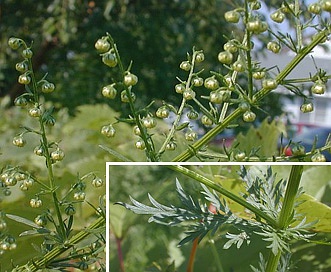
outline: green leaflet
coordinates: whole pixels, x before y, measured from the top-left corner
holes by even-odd
[[[318,220],[318,222],[314,225],[313,230],[317,232],[331,232],[331,208],[328,206],[320,202],[314,197],[307,193],[304,193],[297,199],[297,203],[300,203],[295,209],[298,214],[301,214],[307,218],[307,222],[312,222]],[[321,172],[321,179],[324,174],[324,178],[322,180],[327,180],[328,176],[326,172],[330,171],[330,166],[314,166],[310,167],[304,171],[302,180],[302,184],[304,191],[313,193],[315,188],[318,193],[317,186],[318,185],[309,187],[306,184],[309,179],[312,184],[316,181],[317,184],[322,181],[319,179],[320,176],[317,174],[316,178],[312,179],[312,173],[316,173],[319,171]],[[240,179],[230,178],[226,178],[219,176],[215,176],[214,179],[226,189],[230,190],[235,193],[239,195],[245,191],[244,183]],[[243,207],[238,204],[228,200],[228,204],[232,211],[237,213],[238,216],[245,218],[251,217],[254,215],[247,212]],[[280,167],[287,172],[288,166],[277,166],[278,169],[273,171],[278,174],[276,180],[283,178],[281,173],[276,172]],[[325,184],[329,184],[329,182],[325,181]],[[307,186],[309,190],[306,190],[306,186]],[[256,168],[255,166],[250,168]],[[256,169],[253,169],[254,172]]]
[[[37,229],[41,227],[40,226],[34,223],[34,222],[23,217],[11,214],[6,214],[7,217],[19,223],[21,223]]]

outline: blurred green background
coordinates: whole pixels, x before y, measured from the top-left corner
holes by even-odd
[[[101,95],[101,88],[113,82],[116,72],[103,64],[94,47],[96,40],[108,32],[113,36],[117,44],[124,63],[129,66],[130,60],[134,61],[132,71],[139,76],[139,84],[134,88],[138,98],[137,104],[146,105],[154,98],[159,106],[161,100],[176,103],[181,97],[174,92],[174,85],[178,82],[175,76],[186,76],[179,68],[180,62],[186,59],[186,53],[191,52],[193,47],[205,51],[204,76],[209,76],[209,71],[223,69],[217,60],[218,53],[223,50],[223,45],[231,33],[237,31],[233,24],[225,24],[223,16],[224,12],[235,7],[232,0],[208,0],[204,1],[186,0],[179,1],[175,0],[164,1],[152,0],[137,1],[133,0],[110,0],[106,1],[76,0],[59,0],[31,2],[31,1],[6,0],[0,2],[0,96],[9,95],[13,99],[24,91],[23,87],[17,83],[17,75],[14,64],[20,60],[19,53],[12,50],[6,44],[11,36],[23,38],[29,45],[33,43],[34,59],[34,68],[40,78],[47,72],[49,81],[54,82],[56,86],[56,92],[46,97],[55,102],[57,108],[67,107],[72,115],[78,105],[96,103],[104,100]],[[280,105],[276,106],[275,98],[271,98],[273,102],[269,107],[267,100],[265,111],[279,115]],[[127,109],[120,102],[110,105],[116,110],[126,113]],[[283,2],[279,0],[269,1],[270,7]],[[266,114],[260,112],[262,120]],[[260,55],[261,50],[257,49]]]

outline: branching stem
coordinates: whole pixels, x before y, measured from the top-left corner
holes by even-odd
[[[278,227],[278,223],[271,217],[249,203],[244,199],[229,191],[220,185],[215,183],[211,180],[185,167],[178,165],[169,165],[168,167],[173,170],[191,178],[192,178],[200,183],[201,183],[214,190],[224,196],[227,197],[242,206],[256,214],[256,216],[263,219],[269,224],[274,227]]]
[[[141,134],[140,136],[141,138],[144,142],[146,147],[146,151],[147,159],[150,161],[158,161],[159,159],[156,155],[153,144],[151,142],[150,137],[147,133],[141,122],[140,117],[134,105],[134,102],[131,96],[131,91],[128,86],[127,86],[123,84],[129,101],[128,102],[132,114],[135,122],[139,129]],[[121,60],[119,52],[115,43],[113,39],[109,33],[107,33],[108,40],[109,40],[116,56],[116,57],[122,77],[124,77],[126,72],[127,72],[124,68],[123,64]]]
[[[158,152],[159,157],[166,149],[167,144],[169,143],[174,136],[177,127],[181,119],[187,100],[183,97],[179,108],[176,114],[176,118],[172,125],[172,126],[168,134],[159,151]],[[188,78],[185,85],[185,90],[189,90],[191,86],[191,82],[194,74],[195,65],[196,55],[202,51],[197,51],[193,50],[191,66],[189,73]],[[200,103],[195,98],[194,101]],[[199,105],[201,109],[201,106],[203,109],[203,105]]]
[[[177,113],[177,116],[166,138],[158,152],[159,155],[161,155],[166,149],[167,144],[170,142],[174,135],[176,131],[176,127],[177,127],[180,121],[182,113],[185,107],[186,101],[186,100],[187,99],[183,98],[180,106]]]
[[[293,165],[290,174],[287,187],[286,190],[282,208],[279,216],[278,223],[278,227],[279,229],[283,229],[287,227],[291,221],[295,199],[296,198],[299,187],[300,182],[303,170],[303,165]]]
[[[302,60],[306,56],[319,44],[329,35],[329,29],[325,29],[317,34],[310,44],[302,49],[288,64],[276,77],[276,83],[281,84],[286,77]],[[204,136],[191,145],[196,152],[208,143],[218,134],[223,131],[226,127],[240,116],[241,116],[243,112],[241,109],[237,108],[229,115],[223,120],[223,122],[218,124],[204,135]],[[193,153],[191,149],[187,149],[172,160],[175,162],[186,161],[193,157],[197,152]],[[254,95],[253,94],[252,102],[257,104],[266,96],[273,90],[263,88]]]
[[[46,132],[45,125],[43,118],[43,115],[38,117],[40,129],[40,133],[37,134],[41,136],[41,141],[46,161],[46,165],[48,174],[49,186],[53,200],[54,208],[55,206],[55,211],[57,218],[61,237],[65,238],[65,229],[60,209],[59,204],[56,193],[56,187],[54,179],[53,169],[53,165],[51,160],[51,156],[49,150],[49,145]],[[31,72],[31,79],[33,91],[33,98],[35,105],[37,104],[39,108],[39,101],[38,84],[36,80],[33,68],[31,59],[29,57],[28,62],[29,71]],[[22,40],[24,48],[28,48],[25,42]]]
[[[60,205],[57,195],[57,185],[55,181],[53,170],[53,163],[49,149],[51,145],[48,140],[43,115],[38,117],[40,131],[38,132],[32,131],[41,137],[41,143],[43,150],[43,156],[45,157],[48,177],[49,185],[44,187],[48,188],[52,198],[55,212],[58,222],[53,221],[55,227],[58,234],[62,239],[62,243],[58,243],[54,248],[46,253],[42,257],[33,260],[21,267],[17,267],[15,271],[29,271],[31,272],[38,271],[43,268],[46,268],[48,264],[65,252],[75,246],[76,244],[101,227],[105,226],[105,218],[101,216],[86,229],[79,232],[68,240],[66,227],[61,214]],[[38,87],[39,82],[36,81],[31,59],[28,59],[28,68],[31,81],[32,91],[29,92],[33,94],[33,100],[34,106],[39,108],[40,106]],[[23,47],[28,48],[25,42],[22,39]]]
[[[277,229],[282,230],[286,229],[291,221],[294,210],[294,204],[297,194],[303,170],[303,165],[293,165],[290,173],[287,186],[283,203],[282,208],[279,215],[277,225]],[[266,271],[271,272],[276,271],[281,255],[280,249],[275,256],[271,251],[269,254],[269,259],[268,259]]]
[[[67,245],[59,245],[47,253],[41,258],[32,262],[27,266],[18,267],[16,271],[24,271],[35,272],[44,267],[53,260],[58,257],[62,254],[70,249],[89,235],[95,230],[99,228],[104,226],[105,222],[105,218],[103,217],[99,217],[96,221],[91,224],[87,229],[81,231],[72,237],[71,238],[66,244]]]
[[[223,122],[217,125],[210,130],[201,138],[194,143],[192,144],[192,148],[197,151],[200,149],[212,140],[215,136],[221,132],[234,120],[239,117],[243,113],[241,109],[237,108],[228,116],[223,120]],[[177,162],[186,161],[195,155],[195,154],[191,149],[187,149],[187,150],[180,154],[172,160],[174,161],[172,162]]]

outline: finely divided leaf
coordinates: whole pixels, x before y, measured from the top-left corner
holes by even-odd
[[[148,206],[134,199],[130,196],[130,199],[133,205],[128,204],[120,202],[115,203],[123,206],[127,209],[137,214],[145,214],[152,215],[148,220],[148,222],[152,222],[154,221],[161,224],[174,224],[179,223],[178,220],[173,220],[179,215],[175,214],[178,209],[172,207],[168,207],[163,205],[159,203],[152,197],[148,194],[148,196],[150,200],[154,207]]]
[[[173,208],[168,207],[159,203],[148,193],[148,197],[151,203],[152,204],[157,208],[160,210],[169,212],[173,212]]]
[[[216,211],[220,210],[223,205],[220,201],[220,197],[214,192],[216,191],[211,192],[204,184],[201,184],[202,187],[204,191],[201,193],[205,195],[205,199],[211,202],[211,204],[218,210]]]
[[[160,213],[162,210],[148,206],[134,199],[130,196],[129,197],[130,199],[133,204],[133,205],[128,204],[121,202],[114,203],[124,206],[127,209],[132,211],[137,214],[150,214],[154,215]]]

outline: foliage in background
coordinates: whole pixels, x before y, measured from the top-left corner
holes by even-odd
[[[175,78],[179,71],[178,67],[179,61],[190,50],[193,45],[206,51],[211,52],[220,50],[225,40],[223,36],[233,30],[229,25],[225,24],[222,14],[233,6],[232,1],[220,1],[216,0],[200,1],[187,0],[183,1],[172,0],[167,2],[151,0],[143,1],[112,0],[96,1],[39,1],[32,6],[30,1],[9,0],[0,2],[1,35],[0,42],[0,97],[8,94],[13,98],[24,90],[16,83],[16,79],[12,72],[12,68],[15,62],[14,52],[10,51],[6,46],[8,39],[12,36],[18,36],[30,43],[34,43],[36,58],[34,62],[35,69],[38,74],[49,72],[50,80],[57,83],[57,91],[49,98],[57,103],[57,108],[61,105],[69,108],[71,115],[78,105],[100,101],[101,97],[99,90],[110,81],[114,74],[101,65],[93,53],[93,45],[96,40],[107,31],[113,35],[122,51],[131,53],[123,56],[126,63],[134,59],[134,71],[138,73],[141,83],[137,88],[140,94],[139,99],[143,104],[151,98],[164,99],[171,101],[180,100],[172,91],[176,82]],[[206,69],[218,69],[219,65],[215,59],[217,53],[206,55]],[[126,110],[118,105],[111,105],[117,110]],[[278,0],[269,2],[271,6],[282,2]],[[270,109],[278,114],[280,109],[274,107]]]
[[[178,57],[183,55],[193,42],[199,44],[204,43],[212,48],[218,46],[222,40],[221,36],[211,34],[221,32],[222,25],[217,18],[216,11],[223,7],[215,1],[197,3],[193,1],[172,1],[165,3],[151,0],[142,2],[130,1],[68,1],[64,2],[56,1],[39,1],[35,8],[31,10],[29,1],[6,1],[2,6],[3,25],[1,30],[3,34],[1,44],[4,49],[7,39],[14,35],[35,43],[35,47],[45,50],[38,67],[45,71],[46,67],[52,76],[52,81],[59,82],[57,99],[62,105],[73,108],[80,104],[91,103],[97,100],[95,94],[110,77],[105,75],[105,69],[100,67],[96,58],[91,52],[95,40],[106,31],[110,31],[122,41],[121,46],[131,52],[140,71],[143,84],[140,89],[145,95],[165,98],[168,90],[172,89],[174,82],[169,82],[169,78],[176,78],[174,69],[177,65]],[[2,95],[12,91],[15,79],[9,76],[12,59],[12,52],[2,51],[2,61],[5,65],[2,71]],[[22,20],[17,21],[18,15]],[[159,60],[156,65],[155,60]],[[162,91],[159,86],[163,86]]]

